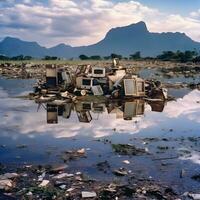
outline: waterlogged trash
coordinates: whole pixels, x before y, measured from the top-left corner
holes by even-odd
[[[0,180],[0,189],[4,189],[5,190],[11,188],[13,185],[13,181],[8,179],[3,179],[5,180]]]
[[[40,174],[39,178],[38,176],[38,181],[42,181],[44,178],[46,174],[44,171],[41,176]]]
[[[59,165],[61,166],[57,166],[52,169],[51,172],[56,173],[62,171],[63,171],[68,168],[68,165]]]
[[[72,192],[75,188],[70,188],[65,191],[69,192]]]
[[[96,192],[91,192],[83,191],[82,194],[82,198],[93,198],[97,196]]]
[[[72,177],[74,176],[74,174],[62,173],[63,174],[59,174],[53,177],[53,179],[60,179]]]
[[[98,86],[92,86],[92,91],[95,96],[102,96],[104,94],[102,89],[100,85],[96,85]]]
[[[39,184],[39,187],[45,187],[49,184],[49,180],[43,180],[42,183]]]
[[[188,193],[188,197],[192,198],[194,200],[200,200],[200,194],[196,194]]]
[[[130,161],[126,160],[124,160],[123,163],[128,164],[130,164]]]
[[[0,180],[8,179],[12,179],[17,177],[20,176],[16,173],[6,173],[2,175],[0,175]]]
[[[66,189],[66,185],[62,185],[58,187],[62,189],[62,190]]]
[[[126,169],[122,168],[121,168],[117,170],[114,170],[113,173],[118,176],[124,176],[128,175],[128,173]]]
[[[135,146],[128,144],[112,144],[112,147],[115,152],[121,155],[139,155],[147,153],[145,149],[140,148],[136,148]]]
[[[85,154],[85,149],[83,148],[78,150],[77,149],[77,153],[81,154]]]

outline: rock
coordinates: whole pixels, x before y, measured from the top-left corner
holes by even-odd
[[[14,185],[13,184],[12,180],[6,179],[2,180],[0,180],[0,189],[4,189],[5,190],[10,188]]]
[[[96,192],[91,192],[83,191],[82,194],[82,198],[93,198],[97,196]]]
[[[49,184],[49,180],[43,180],[42,183],[40,183],[39,187],[45,187]]]
[[[53,179],[62,179],[67,177],[67,178],[75,176],[73,175],[75,174],[61,173],[63,174],[59,174],[53,177]]]

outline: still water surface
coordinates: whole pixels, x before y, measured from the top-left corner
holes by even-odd
[[[103,161],[107,160],[113,169],[124,167],[141,177],[147,177],[167,183],[171,185],[178,190],[184,191],[193,190],[198,190],[200,183],[191,179],[191,176],[200,173],[200,91],[196,90],[170,90],[171,94],[177,97],[176,101],[172,101],[165,104],[150,104],[144,101],[120,102],[79,102],[75,104],[67,104],[63,106],[42,105],[38,106],[34,101],[26,100],[15,97],[29,93],[32,89],[33,80],[8,80],[1,78],[0,83],[0,163],[10,166],[25,164],[44,164],[63,163],[62,152],[69,150],[85,148],[87,157],[69,163],[69,169],[73,171],[79,170],[94,178],[108,180],[114,178],[111,170],[105,174],[97,169],[96,164]],[[138,147],[145,148],[149,153],[145,155],[137,156],[120,156],[114,153],[110,143],[118,144],[119,143],[132,144]],[[180,173],[183,168],[186,173],[184,177],[180,178]],[[129,165],[123,163],[124,160],[130,160]],[[20,145],[24,145],[24,148],[19,148]],[[173,158],[166,160],[161,158]]]

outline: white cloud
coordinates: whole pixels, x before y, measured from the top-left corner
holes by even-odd
[[[173,118],[183,117],[183,116],[192,121],[197,121],[195,122],[200,123],[200,115],[199,117],[200,109],[200,103],[198,103],[200,99],[200,93],[198,90],[194,90],[182,98],[178,99],[176,101],[168,103],[167,108],[164,112],[168,117]]]
[[[7,35],[16,36],[28,40],[34,40],[39,42],[44,45],[52,45],[63,42],[74,45],[85,45],[97,42],[103,38],[108,30],[114,27],[120,26],[124,26],[141,21],[145,21],[152,32],[174,31],[173,32],[179,31],[184,32],[196,40],[200,40],[200,36],[199,32],[200,28],[199,10],[195,12],[188,14],[188,17],[184,17],[180,15],[170,15],[163,13],[156,9],[152,8],[133,0],[116,2],[105,0],[84,0],[80,1],[76,0],[51,0],[46,4],[42,4],[40,0],[36,2],[29,0],[24,0],[13,4],[11,0],[8,6],[0,8],[0,37],[7,36]]]

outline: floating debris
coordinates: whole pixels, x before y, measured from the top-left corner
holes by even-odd
[[[93,198],[97,196],[96,192],[91,192],[83,191],[82,194],[82,198]]]
[[[43,180],[42,183],[39,184],[39,187],[45,187],[49,184],[49,180]]]
[[[112,147],[115,152],[121,155],[139,155],[147,153],[145,149],[140,148],[136,148],[134,145],[126,144],[112,144]]]

